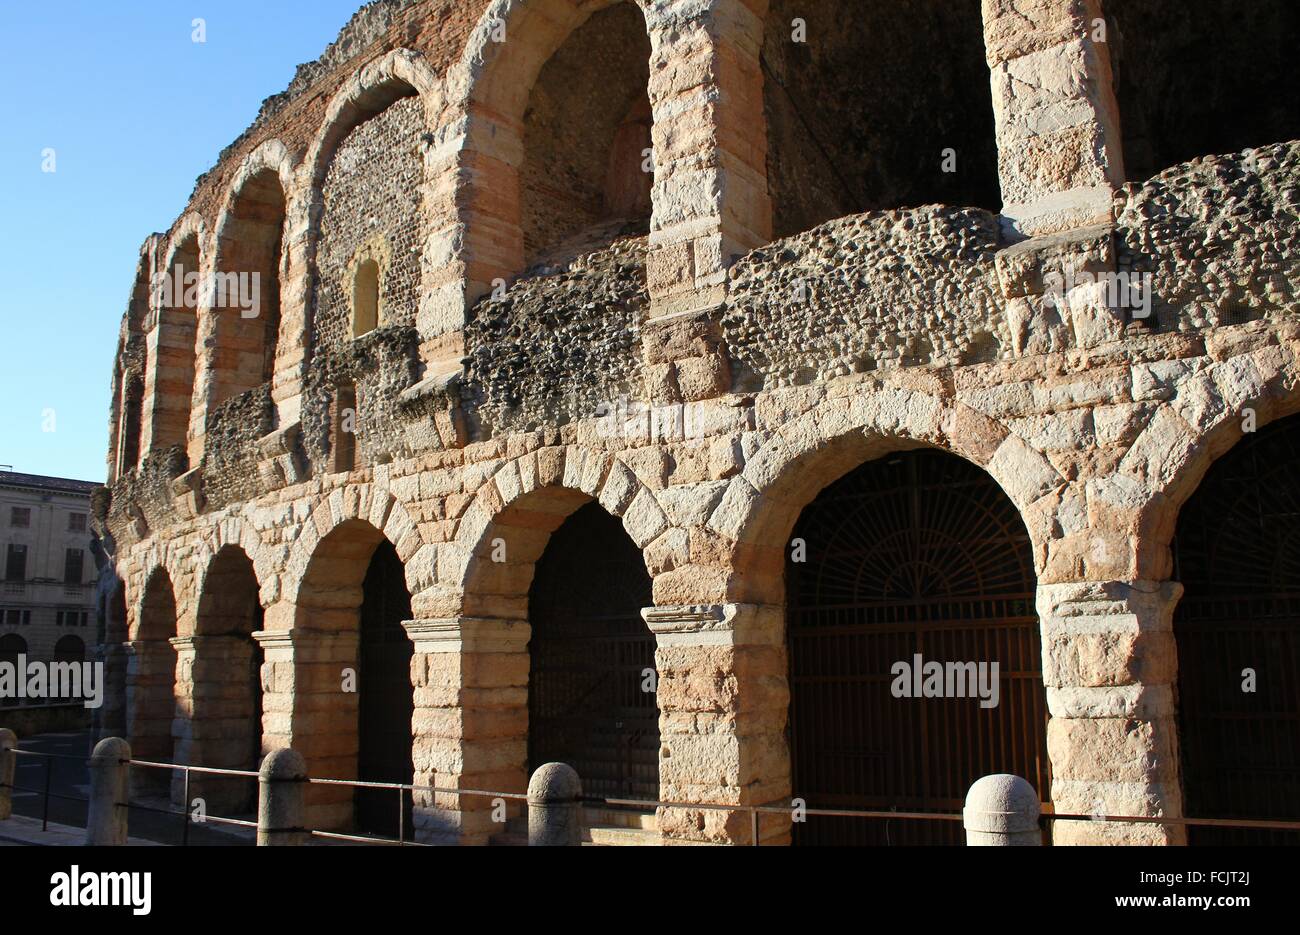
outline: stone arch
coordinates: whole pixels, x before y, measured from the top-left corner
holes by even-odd
[[[298,606],[303,596],[302,588],[308,569],[322,542],[345,523],[355,530],[367,526],[393,545],[406,570],[406,582],[413,599],[433,586],[436,570],[436,549],[424,541],[407,507],[386,489],[372,484],[358,484],[338,488],[318,504],[291,548],[286,564],[283,589],[284,603],[288,606]],[[268,630],[287,630],[296,625],[294,620],[281,617],[268,620]],[[371,547],[380,540],[374,537]]]
[[[177,710],[176,680],[177,670],[177,653],[173,641],[177,636],[177,600],[172,578],[164,564],[154,564],[140,578],[142,585],[135,605],[126,678],[126,728],[133,755],[144,760],[171,762],[174,754],[173,723]],[[171,778],[168,771],[142,767],[133,778],[133,785],[159,792],[169,790]]]
[[[1179,775],[1186,813],[1191,817],[1290,820],[1300,819],[1300,797],[1291,778],[1300,766],[1300,733],[1296,729],[1300,688],[1296,675],[1300,657],[1300,495],[1295,482],[1300,453],[1300,416],[1292,414],[1249,432],[1206,469],[1193,494],[1179,508],[1171,547],[1177,602],[1172,608],[1172,632],[1177,668],[1174,697],[1178,727]],[[1187,832],[1191,844],[1295,844],[1300,834],[1248,829],[1190,827]],[[1164,664],[1173,674],[1168,652]]]
[[[409,783],[414,744],[414,685],[403,695],[399,672],[413,677],[411,640],[393,639],[411,613],[411,588],[401,546],[378,526],[363,518],[340,516],[315,544],[293,595],[294,694],[292,699],[294,744],[306,757],[310,776]],[[310,790],[307,802],[313,826],[376,831],[386,812],[374,806],[373,793],[329,785]],[[404,762],[387,775],[372,774],[394,751],[405,747]],[[406,652],[405,660],[391,666],[393,652]],[[380,832],[391,837],[398,830],[395,825]]]
[[[1168,578],[1172,569],[1169,547],[1180,509],[1196,491],[1211,465],[1242,440],[1247,408],[1252,410],[1256,428],[1300,412],[1300,386],[1286,375],[1294,360],[1289,348],[1267,346],[1251,353],[1233,356],[1204,367],[1188,367],[1181,380],[1162,382],[1147,368],[1137,368],[1138,391],[1157,393],[1168,400],[1154,413],[1112,475],[1092,483],[1089,495],[1129,516],[1138,535],[1136,563],[1139,578],[1158,581]]]
[[[628,467],[612,455],[575,446],[544,449],[504,464],[478,491],[458,523],[454,560],[442,584],[457,590],[465,614],[524,619],[527,614],[527,598],[534,563],[540,557],[552,533],[575,511],[593,499],[619,520],[630,538],[641,551],[669,528],[669,521],[653,494]],[[503,548],[506,561],[493,561]]]
[[[109,474],[110,482],[134,469],[138,464],[143,453],[145,380],[147,363],[146,335],[152,326],[152,283],[155,275],[159,238],[157,234],[149,236],[141,246],[131,292],[120,330],[114,377]]]
[[[749,460],[741,474],[732,479],[708,522],[709,529],[733,543],[733,575],[722,594],[700,595],[704,598],[780,604],[780,576],[785,542],[801,511],[825,486],[867,461],[891,451],[927,447],[958,455],[987,472],[1022,514],[1033,544],[1036,568],[1041,571],[1049,537],[1047,524],[1036,519],[1034,505],[1066,482],[1046,458],[994,420],[959,403],[950,404],[915,390],[882,388],[861,396],[828,400],[782,426]]]
[[[334,95],[304,161],[312,190],[313,204],[320,198],[319,191],[338,146],[351,130],[404,96],[417,95],[422,98],[431,127],[440,103],[441,82],[420,52],[399,47],[369,62],[354,73]]]
[[[156,317],[156,327],[151,330],[147,340],[147,365],[145,377],[145,406],[147,449],[151,451],[174,445],[186,447],[191,428],[198,354],[198,319],[205,263],[210,257],[206,222],[195,212],[189,212],[179,222],[162,250],[161,276],[155,280],[152,299]],[[196,283],[189,278],[196,274],[200,277]]]
[[[494,279],[509,280],[523,270],[525,259],[521,182],[524,154],[524,116],[529,97],[544,66],[576,30],[595,14],[622,2],[630,2],[647,18],[650,6],[642,0],[527,0],[494,0],[480,17],[458,62],[449,70],[446,81],[448,114],[441,121],[451,121],[459,138],[459,149],[447,154],[439,169],[457,189],[458,218],[454,228],[434,237],[444,247],[429,251],[454,263],[453,280],[436,284],[442,293],[429,319],[434,332],[421,331],[426,339],[436,333],[459,330],[472,303],[491,290]]]
[[[204,388],[204,425],[210,409],[226,399],[273,381],[280,351],[287,350],[284,331],[297,338],[285,325],[300,316],[294,284],[297,264],[291,260],[295,218],[302,214],[293,155],[281,141],[273,138],[262,143],[244,158],[229,184],[213,231],[210,266],[215,274],[213,287],[224,274],[259,274],[257,317],[248,319],[229,297],[220,303],[215,287],[209,289],[200,304],[199,343],[214,348],[202,362],[203,377],[198,381]],[[251,295],[251,279],[246,286]]]
[[[209,554],[197,556],[198,571],[192,636],[177,640],[179,660],[178,692],[180,711],[175,730],[178,761],[217,768],[256,770],[263,751],[261,653],[253,638],[263,627],[263,611],[254,563],[246,549],[236,544],[224,544]],[[190,793],[204,796],[212,811],[223,814],[242,813],[250,810],[257,786],[243,777],[191,776]]]
[[[194,593],[201,596],[206,586],[206,577],[214,558],[224,549],[237,548],[247,556],[251,563],[259,591],[259,602],[263,608],[270,606],[276,598],[279,581],[271,555],[251,522],[241,516],[232,516],[221,520],[210,528],[190,561],[195,571]]]

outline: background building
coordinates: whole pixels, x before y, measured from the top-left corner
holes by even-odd
[[[8,657],[21,651],[38,658],[83,658],[97,643],[94,589],[98,571],[92,548],[90,495],[99,483],[4,471],[0,471],[0,551],[3,561],[0,589],[0,653]]]

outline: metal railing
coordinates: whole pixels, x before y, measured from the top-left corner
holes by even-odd
[[[809,818],[843,818],[867,820],[905,820],[943,822],[969,822],[970,798],[965,812],[937,812],[795,807],[790,799],[758,804],[669,801],[597,796],[582,796],[559,803],[573,807],[633,809],[648,813],[663,810],[709,811],[745,815],[749,823],[749,846],[762,845],[762,816],[779,816],[781,820],[774,836],[783,838],[782,829]],[[376,846],[433,846],[413,839],[414,829],[407,829],[406,808],[417,792],[461,798],[478,797],[526,803],[531,807],[544,803],[524,793],[438,786],[436,774],[430,784],[383,782],[301,776],[297,786],[340,786],[355,789],[389,790],[395,792],[398,820],[397,838],[303,827],[290,830],[310,838]],[[1032,802],[1031,826],[1045,831],[1052,823],[1064,821],[1181,827],[1209,827],[1300,832],[1300,820],[1273,820],[1060,813],[1052,811],[1049,803]],[[126,757],[116,761],[117,766],[182,772],[183,808],[157,808],[137,802],[112,802],[117,809],[137,809],[182,817],[182,845],[189,844],[189,830],[194,821],[189,806],[193,775],[252,779],[264,784],[270,781],[264,772],[177,764]],[[46,764],[43,785],[38,789],[5,782],[0,775],[0,795],[20,790],[42,795],[42,831],[48,828],[50,800],[59,799],[88,803],[91,799],[51,791],[55,761],[74,760],[86,764],[85,757],[12,748],[0,751],[41,760]],[[261,812],[266,805],[266,795],[260,796],[258,821],[204,814],[202,822],[264,831]],[[96,776],[92,770],[92,799]]]

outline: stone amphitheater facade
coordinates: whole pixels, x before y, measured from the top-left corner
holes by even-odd
[[[358,662],[376,549],[390,547],[403,568],[411,780],[445,789],[523,791],[528,777],[537,584],[552,537],[592,502],[616,521],[644,564],[649,597],[636,622],[652,640],[658,800],[651,838],[666,843],[749,843],[744,812],[689,807],[817,801],[800,787],[799,744],[835,744],[844,724],[800,740],[787,625],[796,526],[820,495],[857,470],[895,458],[955,458],[987,480],[1022,526],[1037,652],[1025,663],[1043,714],[1021,716],[1026,743],[1040,746],[1039,795],[1060,813],[1182,817],[1192,793],[1183,763],[1176,612],[1183,590],[1171,549],[1182,509],[1217,461],[1300,409],[1297,240],[1300,152],[1294,103],[1226,127],[1220,148],[1200,150],[1207,108],[1246,112],[1196,90],[1197,63],[1158,44],[1199,29],[1231,43],[1294,27],[1287,3],[1260,3],[1261,18],[1229,28],[1216,4],[1089,0],[910,0],[906,3],[727,0],[387,0],[368,5],[219,158],[171,229],[144,241],[115,360],[108,483],[95,502],[113,564],[102,594],[115,696],[101,730],[127,736],[138,756],[234,768],[275,747],[299,749],[315,777],[363,775],[366,692],[340,688]],[[413,823],[421,840],[484,843],[500,830],[491,799],[416,790]],[[1054,843],[1185,843],[1180,825],[1056,822]],[[179,267],[210,277],[258,273],[255,318],[203,288],[188,297],[156,287]],[[355,827],[354,799],[333,789],[311,801],[316,827]],[[764,840],[788,841],[791,822],[764,819]],[[826,718],[852,721],[851,702]]]

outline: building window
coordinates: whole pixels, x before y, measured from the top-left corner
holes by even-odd
[[[357,393],[354,384],[342,384],[336,387],[332,417],[333,426],[332,467],[335,473],[353,471],[356,466]]]
[[[85,627],[88,622],[88,612],[84,611],[68,610],[56,611],[56,626],[63,627]]]
[[[366,259],[357,266],[353,286],[353,336],[358,337],[376,329],[379,322],[379,310],[380,272],[378,263],[373,259]]]
[[[84,550],[80,549],[70,548],[66,550],[65,567],[65,584],[79,584],[83,581],[84,565]]]
[[[13,627],[21,626],[30,624],[31,616],[31,611],[14,608],[8,608],[10,609],[0,610],[0,624]]]
[[[11,507],[11,514],[10,525],[15,528],[26,528],[30,527],[30,508],[22,507]]]
[[[68,532],[82,532],[86,531],[86,514],[82,513],[70,513],[68,519]]]
[[[27,554],[27,546],[23,544],[11,543],[8,547],[5,576],[8,581],[26,581]]]

